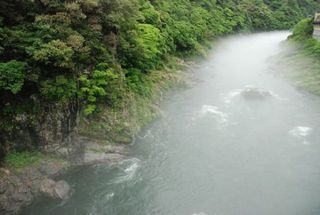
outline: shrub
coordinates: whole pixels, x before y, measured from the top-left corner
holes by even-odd
[[[17,94],[21,89],[24,83],[26,63],[14,60],[4,63],[0,63],[0,89],[7,90],[14,94]]]
[[[64,102],[68,101],[68,99],[76,95],[77,89],[77,85],[75,80],[74,77],[67,77],[63,75],[57,75],[55,78],[46,80],[46,81],[41,82],[41,92],[43,96],[52,101],[57,101]]]
[[[108,100],[112,100],[112,94],[108,95],[109,89],[112,89],[113,85],[113,81],[119,77],[113,70],[107,68],[102,63],[89,75],[84,74],[80,76],[79,80],[80,84],[79,97],[83,99],[86,105],[84,109],[84,114],[89,115],[97,111],[97,106],[102,99]]]
[[[74,53],[73,49],[70,47],[65,43],[60,40],[53,40],[46,44],[43,44],[40,49],[36,50],[33,55],[33,58],[37,61],[42,62],[45,64],[51,64],[57,67],[66,68],[71,68],[74,66],[74,62],[72,61],[72,57]]]
[[[297,25],[294,26],[292,33],[293,32],[291,36],[290,35],[290,39],[297,41],[300,41],[308,39],[312,36],[313,32],[313,27],[312,22],[313,20],[309,18],[301,20]]]

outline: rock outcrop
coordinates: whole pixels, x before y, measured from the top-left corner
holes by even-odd
[[[77,115],[79,110],[77,101],[71,101],[66,104],[55,104],[47,105],[41,109],[39,111],[36,116],[27,113],[17,114],[13,121],[14,123],[12,132],[7,132],[0,128],[0,162],[9,149],[15,149],[19,151],[28,149],[32,150],[36,149],[48,152],[54,152],[61,146],[74,144],[78,142],[72,140],[73,135],[77,122]],[[35,103],[40,102],[38,98],[33,98]]]

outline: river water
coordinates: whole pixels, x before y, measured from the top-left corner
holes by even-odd
[[[103,164],[74,171],[64,178],[76,189],[73,197],[66,202],[58,202],[42,199],[30,206],[22,214],[43,215],[48,214],[65,215],[189,215],[202,212],[208,215],[320,215],[320,98],[295,89],[290,83],[274,74],[271,57],[282,51],[280,44],[288,35],[287,31],[230,37],[219,41],[216,45],[208,59],[198,65],[195,75],[195,83],[192,87],[176,93],[168,98],[162,107],[163,117],[145,129],[130,147],[129,157],[118,166]],[[246,85],[252,85],[272,91],[272,96],[263,100],[246,100],[239,94]]]

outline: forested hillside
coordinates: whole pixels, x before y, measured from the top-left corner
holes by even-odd
[[[152,98],[152,85],[167,78],[166,68],[175,57],[203,54],[213,38],[239,31],[265,31],[279,29],[288,29],[304,17],[311,16],[320,6],[319,1],[307,0],[292,0],[286,1],[272,0],[143,0],[12,0],[0,2],[0,133],[1,150],[0,159],[11,150],[31,150],[46,146],[50,142],[62,142],[79,123],[90,124],[99,131],[103,129],[114,132],[126,133],[126,124],[121,117],[130,118],[134,114],[127,107],[136,105],[135,109],[143,122],[143,98]],[[109,113],[118,113],[115,121],[105,120],[103,127],[96,122],[105,116],[107,119]],[[117,142],[126,142],[124,139]]]

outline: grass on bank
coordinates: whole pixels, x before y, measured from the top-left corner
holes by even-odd
[[[38,151],[24,151],[22,152],[11,152],[5,156],[4,160],[3,167],[7,167],[15,169],[19,169],[24,168],[30,166],[36,166],[43,163],[50,163],[61,164],[65,166],[69,166],[69,162],[61,157],[55,154],[49,154]]]
[[[12,152],[5,156],[5,164],[10,167],[15,168],[21,168],[32,165],[38,164],[45,159],[46,159],[46,156],[40,152]]]

